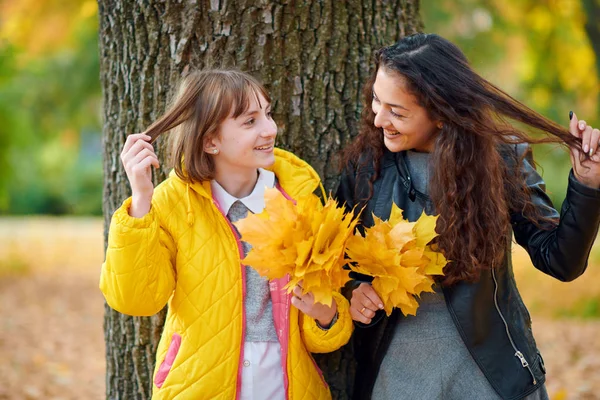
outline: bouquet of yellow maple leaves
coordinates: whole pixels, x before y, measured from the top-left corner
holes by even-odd
[[[259,214],[252,214],[235,224],[244,241],[250,244],[252,248],[244,259],[244,263],[253,267],[262,275],[270,279],[278,279],[290,274],[290,281],[286,287],[289,293],[301,280],[303,293],[313,292],[315,301],[330,306],[332,302],[332,292],[338,290],[349,281],[349,271],[343,268],[345,260],[346,241],[353,235],[357,222],[352,214],[346,214],[344,208],[338,207],[336,202],[330,197],[324,206],[318,196],[312,195],[297,200],[297,205],[284,197],[278,189],[267,189],[265,193],[265,210]]]
[[[351,262],[350,267],[353,271],[374,277],[372,286],[380,297],[387,315],[390,315],[394,307],[399,307],[404,315],[416,315],[418,304],[416,297],[423,292],[433,292],[433,275],[443,275],[442,269],[448,263],[443,254],[433,249],[429,244],[437,235],[435,229],[437,217],[424,214],[415,222],[411,224],[402,218],[402,210],[393,204],[389,221],[384,221],[374,216],[375,224],[370,228],[365,229],[365,237],[357,234],[347,241],[347,254]]]

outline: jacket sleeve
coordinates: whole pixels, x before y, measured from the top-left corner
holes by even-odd
[[[349,310],[349,303],[340,293],[334,292],[333,295],[337,305],[338,319],[329,329],[325,330],[319,327],[314,319],[300,312],[300,327],[304,342],[308,351],[312,353],[327,353],[337,350],[348,342],[353,332],[353,325]]]
[[[600,221],[600,190],[588,187],[578,182],[571,171],[569,175],[568,188],[557,225],[549,225],[543,222],[538,226],[518,212],[512,211],[511,220],[513,230],[517,243],[526,249],[530,256],[534,266],[541,271],[561,281],[571,281],[583,274],[587,267],[589,255],[598,232]],[[545,185],[542,179],[535,169],[531,152],[529,145],[518,145],[516,154],[526,154],[522,162],[521,171],[524,176],[531,195],[531,199],[540,215],[549,218],[555,218],[559,217],[545,191]]]
[[[131,204],[130,197],[123,204],[113,215],[110,225],[106,255],[106,259],[102,267],[100,282],[100,288],[109,306],[121,313],[136,316],[150,316],[160,311],[167,303],[175,287],[176,276],[174,266],[176,247],[170,234],[160,225],[157,208],[154,202],[149,213],[141,218],[131,217],[128,212]]]

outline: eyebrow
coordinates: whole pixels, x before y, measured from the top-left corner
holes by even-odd
[[[240,117],[250,116],[259,113],[261,109],[262,111],[262,107],[259,109],[248,109],[247,111],[240,115]],[[264,111],[269,111],[271,107],[271,105],[272,104],[268,103],[267,104],[264,109],[266,110]]]
[[[406,111],[411,111],[405,107],[401,105],[386,103],[391,107],[396,108],[400,108]],[[374,88],[373,86],[372,91],[373,93],[378,100],[379,98],[375,92]]]

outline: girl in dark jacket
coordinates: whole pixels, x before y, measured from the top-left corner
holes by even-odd
[[[365,276],[355,275],[351,300],[351,313],[357,324],[353,345],[358,366],[353,390],[355,399],[547,399],[544,364],[532,335],[530,317],[515,285],[510,256],[511,238],[526,249],[537,269],[562,281],[570,281],[583,274],[600,222],[600,132],[570,113],[569,129],[564,128],[536,113],[475,73],[460,50],[445,39],[433,34],[415,34],[376,53],[376,70],[365,88],[361,132],[345,152],[345,168],[337,195],[338,200],[362,211],[362,225],[373,226],[372,214],[387,220],[393,202],[403,209],[405,218],[414,222],[422,212],[439,215],[437,224],[438,246],[452,262],[447,265],[434,293],[423,294],[416,317],[404,317],[397,308],[386,318],[380,299]],[[573,167],[568,179],[567,195],[559,215],[545,192],[544,183],[534,168],[529,143],[563,143],[570,151]],[[509,118],[546,134],[542,137],[532,138],[510,124]]]

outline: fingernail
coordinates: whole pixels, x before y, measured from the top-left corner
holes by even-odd
[[[384,308],[383,304],[379,304],[378,306],[381,310],[382,309]]]
[[[592,157],[594,153],[593,149],[590,149],[589,152],[590,159]]]
[[[587,153],[590,151],[589,148],[588,144],[585,144],[583,147],[584,152]]]
[[[569,114],[569,119],[572,120],[573,115],[573,111],[570,111]]]
[[[580,123],[579,125],[579,129],[582,130],[586,127],[585,126],[584,123]]]

